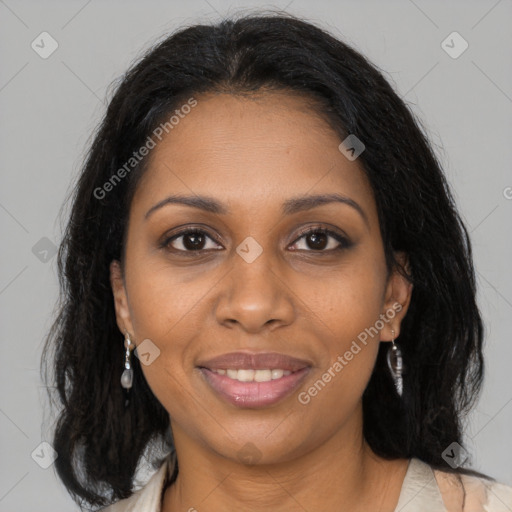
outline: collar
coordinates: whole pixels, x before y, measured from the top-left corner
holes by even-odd
[[[432,468],[421,460],[416,458],[411,458],[409,463],[400,494],[398,503],[394,512],[447,512]]]

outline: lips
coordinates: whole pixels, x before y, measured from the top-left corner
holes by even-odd
[[[307,376],[311,368],[311,364],[307,361],[279,353],[255,353],[237,352],[219,356],[199,363],[198,367],[207,385],[220,398],[239,408],[263,408],[274,404],[284,399],[297,389]],[[228,374],[238,371],[238,374],[247,373],[243,371],[258,371],[277,370],[277,374],[270,381],[260,382],[255,381],[243,382],[229,377]]]
[[[283,354],[273,352],[259,353],[234,352],[232,353],[224,354],[208,360],[198,363],[199,368],[216,369],[237,369],[235,370],[246,369],[260,370],[269,369],[280,369],[295,372],[312,365],[307,361]]]

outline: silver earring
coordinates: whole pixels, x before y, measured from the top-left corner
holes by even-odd
[[[394,382],[398,395],[402,397],[403,389],[403,380],[402,376],[403,368],[403,362],[400,348],[395,344],[394,337],[394,330],[392,330],[392,346],[388,349],[387,354],[387,360],[388,366],[393,377]]]
[[[121,377],[121,386],[126,389],[130,389],[132,387],[133,379],[133,370],[131,367],[131,360],[130,362],[132,344],[130,338],[129,334],[130,333],[126,332],[126,337],[124,342],[124,346],[126,350],[125,355],[124,370]]]

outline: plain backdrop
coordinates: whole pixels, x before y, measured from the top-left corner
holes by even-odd
[[[83,160],[90,137],[104,111],[107,87],[145,50],[179,25],[213,21],[237,11],[251,12],[258,8],[280,8],[318,23],[358,49],[383,70],[395,89],[422,121],[441,160],[472,239],[478,282],[478,298],[486,325],[486,381],[481,398],[470,418],[466,438],[472,453],[471,466],[512,486],[512,342],[512,280],[510,269],[512,250],[512,71],[510,22],[512,11],[511,0],[447,1],[406,0],[374,1],[283,0],[273,4],[220,0],[156,1],[137,2],[128,0],[32,1],[0,0],[0,156],[1,160],[0,219],[1,234],[0,298],[2,357],[0,376],[0,511],[32,512],[78,510],[55,475],[53,464],[45,470],[39,463],[49,459],[49,430],[41,425],[48,417],[46,395],[39,376],[39,362],[43,340],[50,325],[58,290],[55,251],[62,234],[58,212]],[[52,50],[52,44],[59,47],[45,59],[40,54]]]

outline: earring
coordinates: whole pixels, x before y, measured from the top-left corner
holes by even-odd
[[[124,342],[124,346],[126,350],[125,355],[124,370],[121,377],[121,386],[126,389],[130,389],[132,387],[133,377],[133,370],[131,367],[130,357],[132,356],[130,351],[133,346],[128,332],[126,332],[126,337]]]
[[[392,346],[388,349],[387,354],[387,360],[388,366],[393,377],[394,382],[398,395],[402,397],[403,389],[403,380],[402,376],[403,368],[403,362],[400,348],[395,344],[394,337],[395,332],[396,331],[392,330]]]

